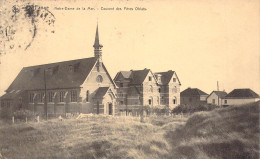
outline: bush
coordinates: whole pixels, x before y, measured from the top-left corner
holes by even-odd
[[[180,105],[174,108],[174,109],[170,112],[174,114],[175,112],[176,114],[183,113],[192,113],[200,111],[210,111],[214,109],[220,107],[215,105],[202,104],[197,106],[189,105]]]
[[[37,115],[32,112],[33,111],[27,110],[21,109],[23,110],[19,110],[15,112],[14,113],[14,117],[17,121],[17,119],[20,120],[25,120],[27,116],[27,120],[34,120],[35,119]]]

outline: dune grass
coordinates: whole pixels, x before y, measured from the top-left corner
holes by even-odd
[[[145,123],[140,123],[139,118],[127,117],[114,117],[102,116],[98,115],[83,119],[70,119],[61,121],[57,120],[44,121],[39,123],[32,122],[27,124],[23,123],[10,125],[6,124],[2,124],[0,127],[0,152],[5,158],[22,159],[58,158],[56,159],[65,158],[76,158],[86,158],[90,159],[99,158],[130,158],[138,158],[142,159],[149,158],[168,158],[170,147],[167,141],[164,137],[164,132],[161,128],[162,125],[169,123],[176,123],[176,125],[185,123],[186,119],[178,119],[170,117],[150,117],[145,119]]]
[[[232,159],[259,159],[259,110],[260,104],[258,102],[250,104],[238,106],[233,106],[226,108],[216,110],[209,112],[203,112],[197,113],[190,117],[185,125],[175,130],[171,130],[166,133],[166,138],[168,138],[171,146],[172,146],[171,154],[172,158],[194,158],[201,159],[199,158]]]
[[[91,159],[101,158],[122,159],[149,159],[153,158],[158,159],[208,159],[259,159],[259,102],[253,104],[224,108],[208,112],[202,112],[196,113],[188,119],[168,116],[152,116],[145,119],[145,123],[140,123],[140,119],[135,117],[116,117],[96,115],[81,119],[66,119],[62,121],[55,119],[38,123],[32,122],[27,123],[10,124],[0,121],[0,158],[13,159],[80,159],[84,158]]]

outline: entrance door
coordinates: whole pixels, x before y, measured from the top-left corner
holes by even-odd
[[[109,115],[112,115],[113,111],[112,107],[112,103],[109,103]]]

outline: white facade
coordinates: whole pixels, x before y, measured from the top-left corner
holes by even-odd
[[[236,98],[232,98],[228,99],[223,99],[222,104],[225,105],[238,105],[250,103],[259,101],[260,99],[260,98],[248,98],[250,99],[247,98],[243,99],[239,98],[235,99]]]
[[[208,96],[207,100],[207,104],[210,104],[220,106],[224,103],[224,102],[223,98],[222,100],[219,96],[218,97],[214,91],[212,94]]]

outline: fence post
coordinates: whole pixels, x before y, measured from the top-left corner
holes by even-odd
[[[38,124],[40,119],[38,115],[37,117],[37,123],[38,121]]]
[[[25,120],[26,120],[26,124],[27,122],[27,116]]]
[[[12,116],[12,122],[14,125],[15,119],[14,121],[14,116]]]

